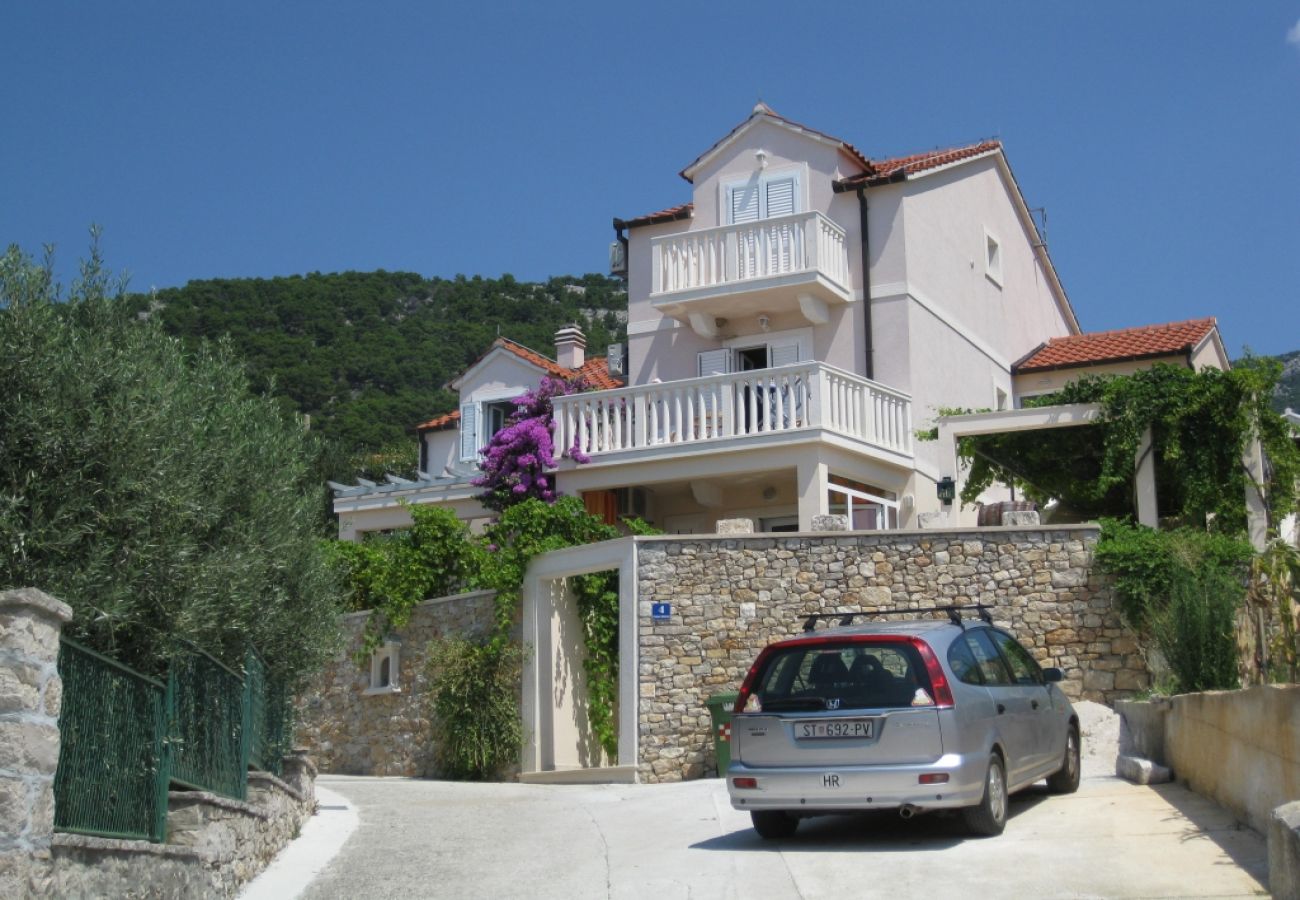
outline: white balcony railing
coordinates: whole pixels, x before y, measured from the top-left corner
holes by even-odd
[[[688,445],[783,432],[825,428],[879,448],[907,455],[912,453],[910,397],[879,384],[822,363],[811,363],[571,395],[554,398],[554,439],[557,455],[590,457],[657,446]]]
[[[847,292],[849,283],[847,249],[844,230],[819,212],[807,212],[741,224],[692,231],[653,239],[651,243],[653,265],[652,296],[807,272],[821,274]]]

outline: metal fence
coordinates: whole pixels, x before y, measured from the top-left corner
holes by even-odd
[[[59,723],[61,746],[54,782],[56,830],[111,837],[162,841],[165,836],[166,788],[166,686],[66,639],[60,645],[58,667],[63,683],[63,700]]]
[[[63,683],[63,703],[59,720],[62,747],[55,779],[55,830],[110,837],[165,841],[167,794],[170,785],[208,791],[238,800],[246,800],[248,767],[279,774],[281,760],[292,742],[292,706],[288,691],[256,651],[249,651],[243,676],[197,648],[180,653],[171,660],[166,683],[144,675],[64,638],[58,664]]]

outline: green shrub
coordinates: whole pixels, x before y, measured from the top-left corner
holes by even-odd
[[[1229,689],[1238,687],[1238,649],[1236,635],[1236,612],[1245,593],[1244,585],[1232,573],[1221,568],[1202,567],[1196,571],[1176,567],[1172,576],[1171,591],[1167,607],[1152,617],[1152,630],[1176,680],[1176,690],[1183,692]]]
[[[330,541],[327,550],[344,582],[351,590],[350,605],[357,610],[374,610],[367,623],[359,658],[368,657],[386,632],[406,626],[414,606],[427,599],[448,595],[462,588],[478,557],[477,545],[472,541],[467,526],[445,505],[407,506],[413,525],[389,535],[377,535],[362,542]]]
[[[1137,525],[1125,520],[1102,519],[1101,535],[1096,551],[1096,560],[1103,570],[1113,576],[1122,614],[1136,630],[1145,631],[1168,604],[1175,580],[1181,573],[1209,571],[1227,572],[1234,578],[1243,573],[1253,551],[1246,541],[1225,535],[1188,528],[1163,531]]]
[[[519,691],[525,652],[519,644],[503,641],[444,638],[431,643],[428,670],[432,680],[432,714],[437,761],[442,774],[452,778],[486,780],[518,761],[523,735]]]

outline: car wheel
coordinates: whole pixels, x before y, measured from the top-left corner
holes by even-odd
[[[969,830],[979,836],[996,836],[1004,831],[1007,816],[1008,798],[1004,765],[1000,756],[995,753],[991,755],[985,780],[983,796],[979,804],[963,811],[965,822]]]
[[[798,818],[782,811],[751,811],[751,817],[754,829],[763,839],[774,839],[787,838],[794,834],[798,826]]]
[[[1079,732],[1076,726],[1071,725],[1068,732],[1065,753],[1061,768],[1047,779],[1047,786],[1052,793],[1063,794],[1073,793],[1079,788],[1081,773],[1080,761],[1081,747]]]

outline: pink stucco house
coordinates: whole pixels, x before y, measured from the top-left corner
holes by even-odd
[[[560,491],[586,497],[590,509],[645,515],[669,533],[714,532],[720,520],[750,519],[759,531],[810,530],[819,514],[848,514],[853,529],[912,528],[945,510],[947,524],[974,524],[973,512],[942,507],[936,488],[941,479],[959,475],[939,444],[914,440],[914,431],[931,426],[942,408],[1006,410],[1086,366],[1149,364],[1155,357],[1115,360],[1106,355],[1115,341],[1087,341],[999,141],[885,158],[867,155],[852,144],[782,117],[761,102],[750,115],[681,171],[687,194],[660,212],[615,220],[611,262],[628,284],[627,344],[612,371],[606,358],[589,359],[577,329],[560,331],[554,359],[502,340],[453,384],[462,395],[459,410],[420,426],[422,480],[335,488],[341,536],[397,526],[408,520],[398,501],[448,503],[471,523],[489,515],[473,500],[477,453],[500,423],[505,401],[534,386],[543,374],[583,374],[601,390],[556,399],[556,447],[576,448],[591,461],[581,464],[567,453],[555,473]],[[1177,332],[1195,333],[1187,365],[1228,365],[1212,319]],[[1033,360],[1060,346],[1074,349],[1070,366],[1034,369]]]

